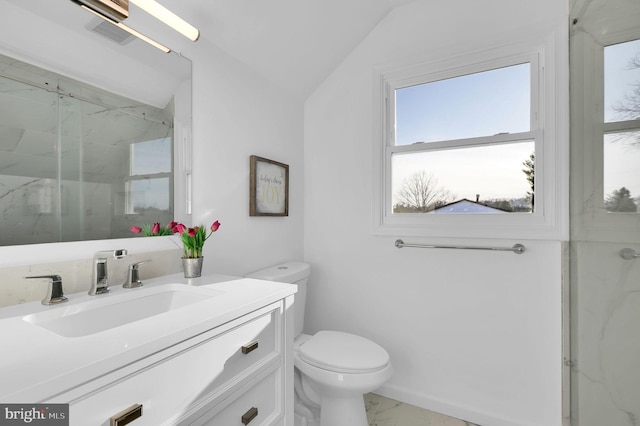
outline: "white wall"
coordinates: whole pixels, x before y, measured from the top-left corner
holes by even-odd
[[[395,10],[366,38],[307,101],[305,107],[305,259],[312,265],[306,330],[335,329],[353,332],[371,338],[389,350],[395,369],[394,377],[380,390],[382,394],[485,425],[560,425],[562,421],[561,396],[562,335],[561,299],[562,243],[558,241],[523,241],[528,251],[521,256],[512,253],[394,248],[395,237],[374,236],[373,181],[373,69],[412,57],[422,62],[492,47],[523,37],[540,39],[541,43],[559,29],[558,40],[566,40],[567,5],[555,0],[532,2],[506,0],[438,2],[424,0]],[[515,241],[478,240],[454,241],[471,245],[512,245]],[[559,60],[566,62],[566,48],[559,46]],[[431,243],[428,238],[404,238],[408,241]]]
[[[261,268],[289,260],[302,260],[303,204],[303,107],[300,102],[288,99],[285,94],[203,39],[190,54],[193,59],[194,102],[193,106],[194,122],[194,223],[210,223],[217,219],[222,223],[220,230],[205,245],[205,273],[209,271],[242,275]],[[249,158],[252,154],[288,164],[290,176],[289,217],[249,217]]]

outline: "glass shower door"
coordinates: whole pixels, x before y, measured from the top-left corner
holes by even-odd
[[[0,246],[131,237],[130,226],[158,222],[166,225],[174,219],[174,193],[173,172],[174,163],[173,112],[173,99],[162,109],[137,102],[0,55]]]
[[[58,168],[58,95],[15,80],[0,78],[0,209],[3,227],[0,236],[0,245],[8,245],[47,242],[59,239]],[[27,109],[32,114],[28,118],[22,113]]]
[[[571,356],[566,363],[571,369],[571,424],[582,426],[631,426],[640,424],[640,259],[627,254],[640,252],[640,100],[640,3],[620,0],[588,0],[576,2],[572,17],[573,25],[570,42],[571,58],[571,218],[570,302]]]

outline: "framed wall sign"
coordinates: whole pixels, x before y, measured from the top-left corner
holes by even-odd
[[[250,158],[250,216],[288,216],[289,166],[275,161],[252,155]]]

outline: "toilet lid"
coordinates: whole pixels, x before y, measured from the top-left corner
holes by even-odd
[[[299,351],[300,358],[310,364],[326,370],[348,373],[365,373],[379,370],[389,363],[389,356],[385,349],[373,342],[363,337],[347,333],[335,331],[320,331],[300,346]]]

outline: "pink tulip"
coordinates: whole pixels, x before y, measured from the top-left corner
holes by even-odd
[[[219,221],[216,220],[211,226],[211,228],[210,228],[212,232],[216,232],[220,226],[220,225]]]
[[[187,230],[189,236],[194,237],[196,235],[198,228],[199,227],[195,227],[193,228],[189,228],[188,231]]]
[[[172,230],[173,232],[173,230],[178,223],[174,221],[170,222],[167,226],[167,228]]]
[[[172,228],[172,232],[182,234],[185,232],[186,228],[186,226],[180,223],[176,223]]]
[[[138,233],[142,232],[142,228],[137,226],[131,226],[130,229],[130,231],[136,234],[140,234]]]
[[[156,223],[158,222],[154,223],[151,229],[151,233],[154,234],[158,234],[160,231],[160,223]]]

